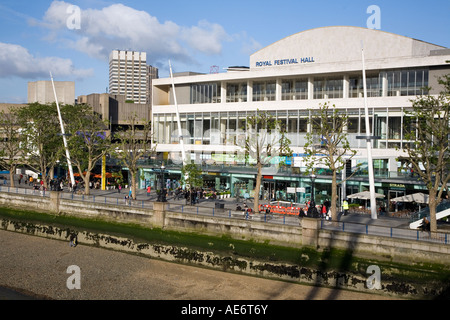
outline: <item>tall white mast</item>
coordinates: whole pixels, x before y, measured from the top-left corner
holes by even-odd
[[[363,83],[364,96],[365,112],[365,120],[366,132],[367,152],[368,170],[369,178],[370,196],[371,218],[373,219],[377,219],[376,202],[375,193],[374,176],[374,172],[372,156],[371,139],[375,137],[371,136],[370,128],[369,113],[367,101],[367,94],[366,77],[365,66],[364,49],[362,43],[362,61]]]
[[[174,79],[173,77],[171,63],[169,59],[169,65],[173,91],[174,100],[176,111],[177,121],[179,136],[179,141],[181,148],[182,156],[183,166],[185,165],[187,160],[184,145],[184,140],[183,138],[181,125],[180,116],[178,108],[177,99],[176,95]]]
[[[56,93],[56,91],[53,79],[51,72],[50,71],[50,75],[52,83],[55,100],[57,107],[58,115],[60,123],[61,129],[66,155],[69,171],[72,187],[75,185],[75,181],[69,152],[65,133],[64,126],[62,119],[59,105]]]

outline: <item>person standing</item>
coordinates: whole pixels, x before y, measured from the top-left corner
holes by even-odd
[[[149,184],[147,187],[147,196],[150,196],[151,191],[151,187]]]
[[[349,205],[347,200],[346,198],[343,202],[342,206],[343,208],[343,214],[344,216],[348,214]]]

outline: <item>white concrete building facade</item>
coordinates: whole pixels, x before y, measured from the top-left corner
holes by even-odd
[[[313,29],[295,34],[272,44],[251,55],[249,68],[230,68],[227,73],[180,76],[174,78],[181,124],[185,147],[197,162],[236,167],[242,165],[234,155],[240,147],[241,138],[246,136],[243,128],[247,117],[261,110],[269,111],[284,123],[295,155],[302,155],[308,128],[307,124],[311,111],[328,102],[349,115],[351,124],[348,128],[348,138],[352,147],[359,152],[352,164],[367,161],[366,142],[355,137],[365,135],[364,105],[362,79],[362,63],[361,50],[364,46],[371,134],[382,138],[374,143],[372,152],[378,189],[384,188],[390,178],[398,178],[402,176],[401,149],[405,142],[403,124],[405,113],[412,105],[411,100],[418,95],[429,93],[424,87],[431,87],[430,94],[437,94],[440,90],[437,81],[438,77],[450,73],[450,49],[422,41],[382,31],[356,27],[337,26]],[[170,78],[153,80],[153,130],[158,152],[163,154],[167,162],[179,159],[180,147],[177,129],[177,118]],[[233,190],[235,184],[251,189],[254,174],[241,168],[242,179],[232,174],[214,178],[215,186],[221,185]],[[302,185],[301,177],[280,173],[268,175],[263,188],[278,189],[270,180],[279,180],[280,189]],[[364,181],[348,186],[350,192],[359,191],[368,184]],[[404,181],[400,185],[408,184]]]

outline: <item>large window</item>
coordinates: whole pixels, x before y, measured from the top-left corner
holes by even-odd
[[[307,99],[308,97],[308,81],[305,79],[291,79],[289,80],[283,80],[282,83],[282,100],[300,100]]]
[[[228,84],[227,85],[227,102],[246,102],[247,100],[247,84],[245,83],[230,83]]]
[[[274,81],[271,81],[267,82],[254,82],[253,85],[253,101],[274,101],[276,97],[276,82]]]
[[[328,99],[343,98],[343,78],[319,78],[314,80],[314,99]]]
[[[380,73],[375,75],[368,75],[366,78],[367,93],[367,97],[382,97],[382,78]],[[364,97],[363,82],[362,76],[357,77],[350,77],[349,82],[349,98],[360,98]]]
[[[191,104],[214,103],[220,103],[220,83],[201,83],[199,84],[191,84]]]
[[[403,70],[397,70],[387,71],[386,75],[388,83],[388,96],[406,96],[423,95],[429,92],[425,89],[428,85],[428,79],[429,73],[427,69],[407,69]]]

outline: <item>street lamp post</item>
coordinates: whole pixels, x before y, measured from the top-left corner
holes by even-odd
[[[316,175],[314,173],[310,176],[311,182],[311,197],[310,204],[308,210],[308,216],[311,217],[316,218],[317,216],[317,209],[316,209],[314,193]]]
[[[158,196],[158,202],[167,202],[165,190],[164,185],[164,175],[165,167],[163,162],[160,168],[160,186],[161,186],[159,195]]]

